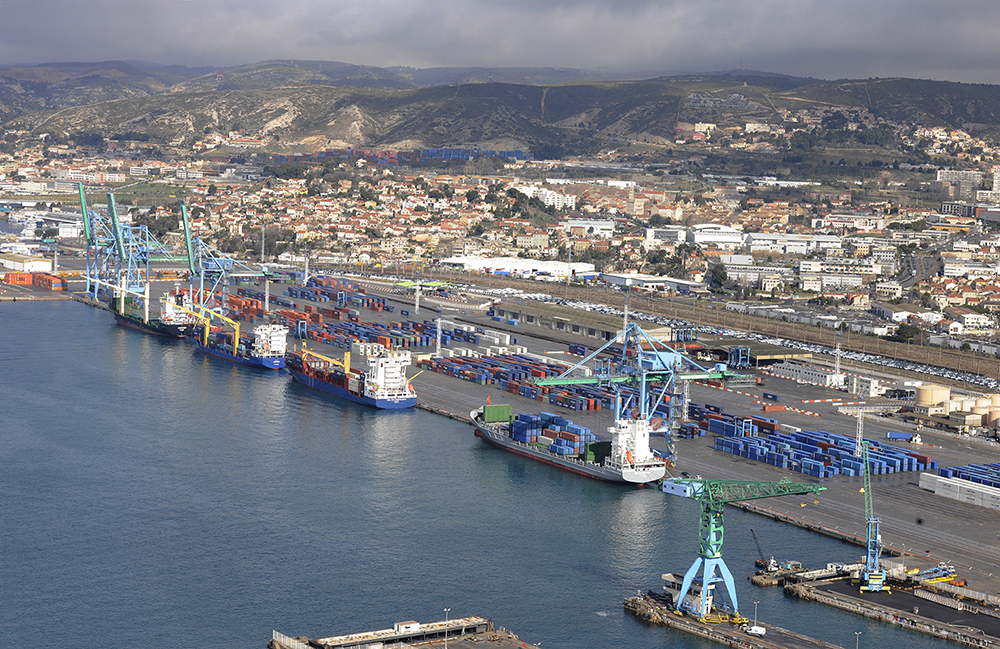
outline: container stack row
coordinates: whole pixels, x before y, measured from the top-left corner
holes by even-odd
[[[542,413],[535,415],[521,413],[511,424],[511,439],[528,444],[536,444],[546,447],[551,452],[559,455],[580,456],[590,461],[595,461],[596,455],[591,446],[597,443],[596,437],[588,428],[575,425],[572,421],[551,413]]]
[[[529,381],[533,378],[541,378],[558,375],[567,368],[557,364],[545,364],[524,356],[512,354],[494,357],[468,357],[434,358],[417,363],[421,368],[486,385],[496,385],[502,390],[531,399],[542,400],[556,388],[548,386],[537,386]]]
[[[65,279],[59,276],[46,273],[33,273],[32,284],[37,287],[43,288],[54,291],[67,291],[67,284]]]
[[[798,431],[780,432],[776,421],[756,417],[725,419],[726,414],[707,412],[704,429],[719,436],[715,439],[715,449],[816,477],[827,478],[838,475],[855,476],[864,475],[864,462],[855,455],[855,441],[853,437],[821,431]],[[928,456],[885,444],[875,440],[867,440],[869,447],[869,472],[877,475],[901,472],[920,471],[937,468],[937,463]]]
[[[988,485],[984,482],[975,482],[955,476],[951,477],[929,473],[921,473],[919,483],[920,488],[932,491],[937,495],[967,503],[995,510],[1000,510],[1000,488]],[[977,477],[981,476],[981,469],[988,469],[999,466],[995,465],[970,465],[966,467],[954,467],[958,469],[975,469],[973,475]],[[987,475],[992,475],[996,472],[995,468],[988,471]],[[941,469],[942,473],[953,469]]]
[[[996,488],[1000,488],[1000,463],[993,463],[989,464],[973,464],[957,467],[940,468],[939,473],[940,477],[953,478],[957,478],[978,484]]]

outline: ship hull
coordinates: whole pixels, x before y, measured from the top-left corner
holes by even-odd
[[[146,322],[139,318],[117,313],[114,314],[117,323],[121,326],[152,335],[169,338],[181,338],[187,335],[193,331],[193,326],[189,324],[168,324],[157,320],[153,320]]]
[[[473,422],[476,426],[474,434],[493,446],[507,451],[575,474],[606,482],[641,485],[648,482],[654,482],[665,476],[665,467],[642,470],[625,468],[621,470],[606,466],[554,454],[545,449],[537,448],[513,439],[504,431],[495,429],[474,417]]]
[[[380,409],[405,409],[415,407],[417,399],[415,395],[407,398],[398,400],[384,399],[372,399],[359,394],[355,394],[344,388],[318,379],[291,368],[287,368],[294,380],[309,388],[360,404]]]
[[[285,368],[285,361],[284,357],[271,357],[239,356],[217,348],[206,346],[199,342],[197,347],[204,353],[235,363],[251,367],[275,370]]]

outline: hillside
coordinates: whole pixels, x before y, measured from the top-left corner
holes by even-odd
[[[281,60],[217,70],[118,62],[52,64],[28,67],[0,67],[0,116],[5,128],[32,132],[117,134],[142,132],[155,141],[194,141],[209,133],[245,129],[311,148],[338,146],[522,148],[538,152],[587,152],[618,140],[670,146],[679,122],[709,122],[733,126],[777,117],[777,109],[824,106],[864,106],[892,122],[980,129],[1000,129],[1000,86],[899,79],[827,82],[752,71],[680,75],[633,81],[598,79],[582,70],[543,68],[452,68],[444,69],[380,68],[335,62]],[[739,110],[686,107],[683,100],[694,93],[721,99],[733,94],[743,95],[751,104]]]
[[[794,105],[822,104],[867,107],[874,115],[899,123],[918,123],[930,126],[947,126],[957,128],[1000,128],[1000,85],[968,84],[939,81],[892,78],[890,79],[844,80],[833,82],[820,82],[782,92],[774,97],[775,103]]]
[[[282,140],[307,141],[316,146],[404,146],[413,147],[464,146],[537,149],[550,146],[580,148],[596,136],[662,139],[672,136],[678,102],[685,92],[667,83],[639,82],[545,87],[494,83],[436,87],[402,91],[369,90],[308,84],[265,89],[175,93],[141,96],[51,112],[27,114],[11,122],[9,126],[33,131],[121,133],[129,131],[147,133],[160,140],[193,139],[213,130],[224,132],[239,128],[276,135]]]

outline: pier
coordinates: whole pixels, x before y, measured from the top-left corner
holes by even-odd
[[[812,638],[757,620],[756,625],[767,629],[764,636],[752,635],[729,623],[707,624],[688,616],[675,614],[671,608],[659,602],[649,594],[627,598],[624,603],[625,610],[639,619],[650,624],[666,626],[728,646],[744,649],[843,649],[840,645],[836,645]]]
[[[784,593],[803,600],[818,602],[886,623],[902,627],[968,646],[986,649],[1000,649],[1000,615],[994,607],[987,608],[970,601],[968,607],[964,602],[918,589],[907,591],[894,588],[891,593],[861,593],[845,579],[809,583],[785,584]]]
[[[396,622],[392,628],[317,639],[302,637],[291,637],[276,631],[272,632],[272,638],[267,649],[389,649],[417,644],[434,647],[450,646],[459,649],[471,649],[485,642],[500,649],[538,649],[523,642],[514,633],[502,628],[495,628],[490,620],[477,616],[460,618],[423,624],[416,621]]]

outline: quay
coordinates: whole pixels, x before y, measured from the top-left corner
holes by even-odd
[[[659,602],[651,593],[627,598],[624,603],[625,611],[646,623],[665,626],[707,639],[726,646],[744,649],[843,649],[840,645],[836,645],[812,638],[757,620],[756,624],[766,629],[765,636],[754,636],[729,623],[709,624],[687,616],[675,614],[671,608]]]
[[[396,622],[393,628],[318,639],[302,637],[290,637],[276,631],[272,631],[272,638],[267,649],[389,649],[417,644],[434,647],[454,647],[458,649],[472,649],[482,643],[501,649],[539,649],[521,641],[516,635],[505,629],[494,627],[491,620],[477,616],[472,616],[423,624],[415,621]]]
[[[965,601],[961,598],[948,597],[920,588],[907,591],[893,587],[892,592],[862,593],[846,579],[834,579],[810,583],[787,583],[784,588],[785,594],[807,601],[814,601],[884,622],[971,647],[990,649],[1000,648],[1000,610],[981,601]]]

